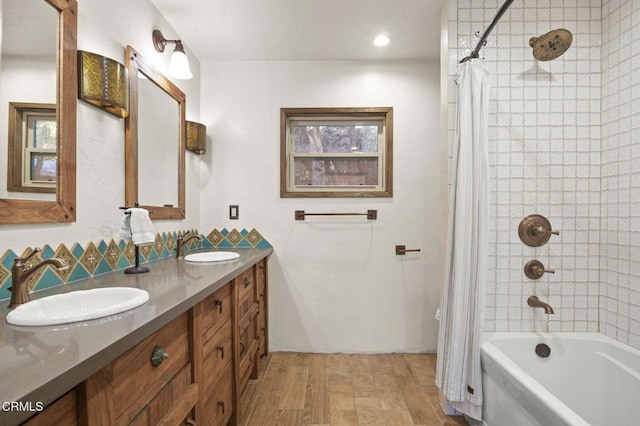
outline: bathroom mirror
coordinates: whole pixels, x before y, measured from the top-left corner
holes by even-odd
[[[125,202],[128,207],[138,204],[149,211],[151,219],[185,219],[185,94],[132,47],[127,45],[127,65],[130,81],[130,113],[125,122]]]
[[[0,63],[0,145],[2,164],[0,168],[0,224],[74,222],[76,217],[76,107],[77,85],[77,4],[75,0],[2,0],[0,4],[1,51]],[[46,173],[39,173],[56,181],[49,191],[23,191],[11,184],[10,175],[22,164],[15,164],[14,143],[10,149],[9,126],[9,110],[11,104],[20,106],[29,105],[45,105],[55,110],[55,124],[49,138],[50,150],[45,153],[25,150],[24,156],[33,155],[33,164],[42,164],[42,159],[46,161]],[[45,81],[50,81],[50,86],[40,86]],[[53,120],[47,119],[49,127]]]

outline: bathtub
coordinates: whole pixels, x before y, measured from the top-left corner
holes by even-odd
[[[566,425],[577,426],[607,426],[640,424],[639,416],[636,412],[640,404],[640,351],[620,343],[599,333],[488,333],[487,338],[481,349],[483,384],[483,424],[490,426]],[[540,343],[546,344],[550,350],[549,356],[545,358],[536,355],[535,348]]]

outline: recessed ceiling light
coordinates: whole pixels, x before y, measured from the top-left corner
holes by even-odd
[[[384,35],[378,35],[374,40],[374,44],[377,46],[385,46],[389,44],[390,43],[390,39],[388,36]]]

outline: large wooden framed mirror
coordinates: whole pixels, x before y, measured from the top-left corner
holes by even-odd
[[[185,109],[186,101],[185,94],[131,46],[126,47],[126,61],[130,82],[130,112],[125,122],[125,203],[127,207],[139,206],[148,210],[151,219],[185,219]]]
[[[0,4],[1,51],[0,64],[0,149],[3,154],[0,158],[0,224],[75,222],[76,218],[76,113],[77,91],[77,2],[73,0],[2,0]],[[22,136],[30,133],[16,128],[16,110],[26,129],[29,123],[47,133],[47,146],[42,149],[24,141]],[[49,117],[33,117],[31,109],[43,110],[45,105],[51,111]],[[48,180],[50,184],[46,190],[38,190],[33,182]],[[26,175],[26,185],[16,185],[14,175]],[[17,149],[22,151],[18,156]]]

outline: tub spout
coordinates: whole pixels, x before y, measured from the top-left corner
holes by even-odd
[[[543,308],[546,314],[554,314],[554,311],[552,307],[548,304],[544,302],[540,301],[538,297],[531,295],[533,296],[529,296],[527,300],[527,304],[531,307],[538,308]]]

